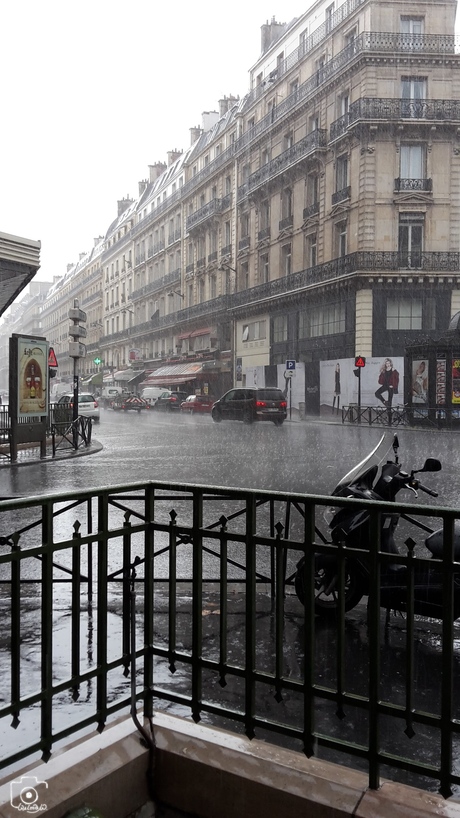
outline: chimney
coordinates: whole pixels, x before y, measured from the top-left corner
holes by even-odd
[[[261,26],[261,52],[263,54],[279,39],[286,29],[286,23],[277,23],[272,16],[272,20]]]
[[[182,150],[174,149],[167,153],[168,162],[168,166],[171,166],[182,154]]]
[[[66,271],[67,273],[71,271],[75,265],[72,263],[66,265]]]
[[[139,181],[138,184],[139,197],[143,194],[146,189],[148,184],[148,180],[144,179]]]
[[[235,104],[239,101],[239,97],[235,97],[231,95],[228,97],[224,96],[223,99],[219,100],[219,115],[221,119],[233,106]]]
[[[87,253],[83,252],[79,254],[79,261],[80,261],[87,255],[85,254]]]
[[[122,215],[122,214],[132,202],[132,201],[127,194],[127,196],[121,200],[120,199],[117,203],[118,207],[118,214],[117,212],[118,217]]]
[[[94,247],[97,247],[101,241],[102,241],[104,237],[102,236],[98,236],[100,237],[96,237],[93,239],[94,245]]]
[[[204,132],[208,132],[215,126],[219,119],[219,115],[217,111],[211,111],[207,112],[202,112],[202,128]]]
[[[202,129],[198,126],[197,126],[190,128],[190,132],[191,140],[190,144],[192,145],[198,140],[202,133]]]
[[[156,181],[166,169],[166,164],[163,162],[157,162],[154,164],[149,166],[149,180],[151,184]]]

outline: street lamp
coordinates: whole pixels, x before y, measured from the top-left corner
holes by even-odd
[[[177,291],[172,291],[168,293],[169,298],[170,297],[172,297],[175,295],[179,296],[180,298],[184,299],[185,297],[181,292]]]
[[[223,271],[230,270],[237,274],[237,270],[225,261],[221,261],[218,268],[219,271]]]

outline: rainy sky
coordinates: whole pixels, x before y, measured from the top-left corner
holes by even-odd
[[[2,4],[2,46],[0,50],[0,70],[2,78],[2,149],[0,153],[0,231],[42,241],[41,268],[36,279],[49,280],[65,272],[67,263],[76,263],[80,253],[90,250],[95,237],[104,234],[117,212],[117,201],[127,195],[137,198],[139,180],[148,177],[148,164],[166,160],[168,150],[189,147],[191,126],[201,125],[202,111],[218,110],[218,100],[225,95],[244,95],[249,87],[248,70],[260,55],[260,26],[274,16],[278,22],[288,22],[305,12],[309,0],[235,0],[228,7],[211,1],[162,3],[157,0],[133,0],[129,3],[110,0],[82,0],[77,5],[55,0],[19,0]]]

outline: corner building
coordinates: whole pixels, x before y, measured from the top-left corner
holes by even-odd
[[[216,112],[203,113],[202,127],[191,128],[191,146],[184,152],[170,151],[167,164],[151,165],[148,179],[139,183],[139,199],[118,202],[118,216],[101,240],[96,264],[102,276],[102,289],[92,294],[94,334],[93,347],[112,371],[132,365],[148,383],[221,393],[233,385],[244,384],[254,367],[273,367],[291,359],[304,364],[306,385],[319,379],[320,362],[363,356],[402,356],[408,343],[442,333],[460,307],[459,235],[460,225],[460,61],[454,33],[456,3],[449,0],[347,0],[343,3],[317,2],[303,15],[287,25],[273,20],[262,27],[262,53],[250,71],[250,90],[244,98],[223,97]]]

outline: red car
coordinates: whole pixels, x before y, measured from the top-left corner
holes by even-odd
[[[202,414],[205,413],[211,413],[212,407],[215,401],[213,397],[205,395],[190,395],[182,402],[180,407],[182,412],[187,412],[191,414],[198,413]]]

